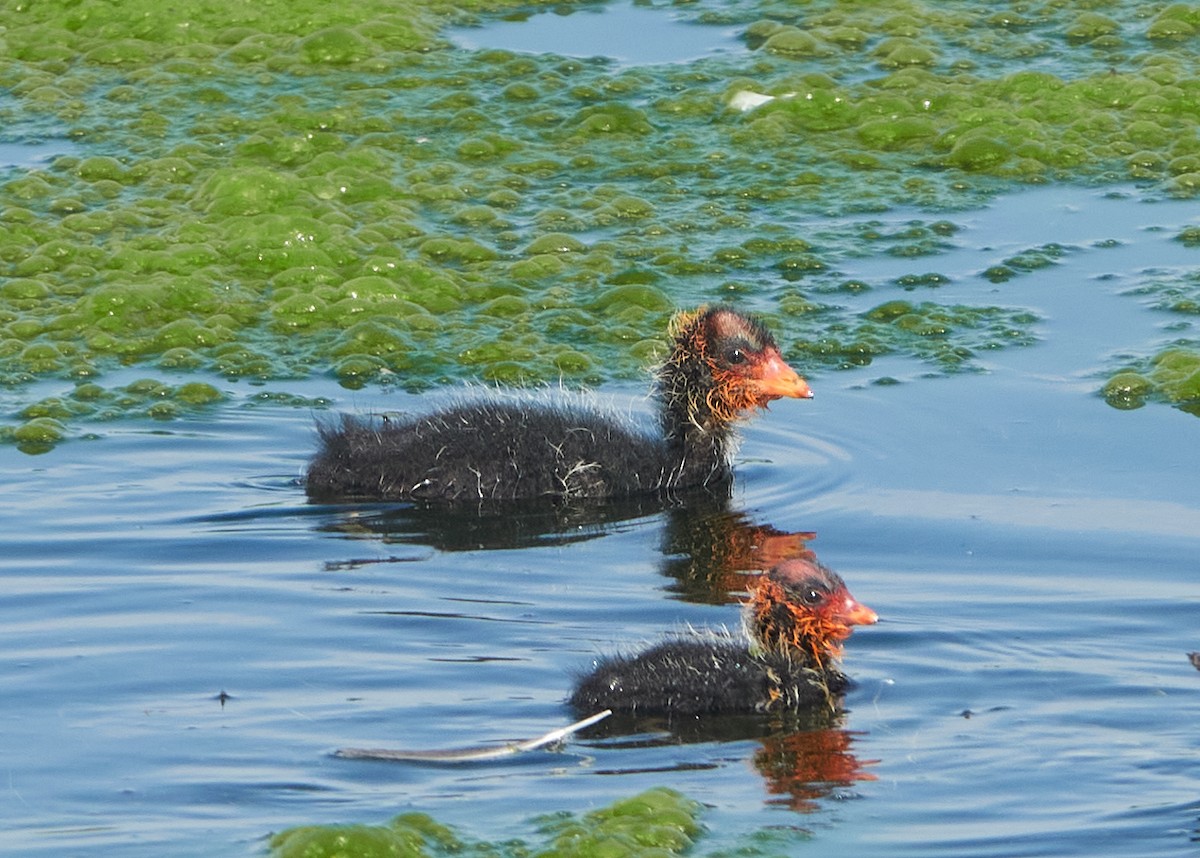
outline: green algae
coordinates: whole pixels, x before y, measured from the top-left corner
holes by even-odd
[[[0,12],[7,50],[0,64],[5,126],[75,140],[78,153],[0,176],[0,380],[16,402],[4,419],[19,422],[29,383],[56,377],[69,387],[128,365],[209,379],[279,380],[325,374],[350,387],[379,382],[415,389],[464,378],[597,383],[637,376],[660,349],[664,323],[674,308],[731,296],[773,314],[783,340],[821,366],[858,365],[884,353],[912,356],[946,371],[977,370],[982,350],[1030,344],[1033,315],[1018,309],[915,306],[902,324],[819,301],[821,295],[861,291],[838,274],[839,254],[880,250],[902,258],[936,255],[949,247],[947,232],[925,225],[845,251],[802,234],[783,242],[777,226],[801,215],[877,211],[909,203],[953,213],[1007,187],[1050,181],[1145,181],[1177,197],[1200,193],[1200,91],[1189,60],[1200,18],[1191,7],[1073,9],[1063,3],[1001,12],[982,3],[739,2],[695,4],[696,19],[744,26],[749,54],[676,66],[619,69],[602,62],[453,50],[438,35],[444,25],[519,5],[507,2],[326,4],[130,3],[23,4]],[[1055,262],[1048,246],[1017,254],[984,273],[996,282]],[[149,407],[118,396],[103,409],[55,416],[69,435],[78,420],[150,414]],[[741,89],[778,96],[752,111],[726,109]],[[193,404],[165,398],[151,416],[186,416]],[[902,289],[937,286],[907,274]]]
[[[1156,391],[1175,403],[1200,401],[1200,351],[1188,348],[1169,348],[1156,355],[1151,361],[1150,380]]]
[[[1168,313],[1176,320],[1163,326],[1165,330],[1173,332],[1177,337],[1151,355],[1127,361],[1109,374],[1100,392],[1109,404],[1118,409],[1127,410],[1141,407],[1148,402],[1164,402],[1189,413],[1200,415],[1200,338],[1195,337],[1193,320],[1200,315],[1200,270],[1168,274],[1155,272],[1125,294],[1158,311]]]
[[[1190,247],[1200,247],[1200,227],[1196,226],[1191,226],[1180,231],[1176,236],[1176,240]]]
[[[895,279],[894,284],[907,291],[912,291],[918,288],[937,288],[950,283],[950,279],[944,275],[934,272],[919,274],[907,274]]]
[[[1139,367],[1122,369],[1111,376],[1102,388],[1101,395],[1115,408],[1126,410],[1137,408],[1152,400],[1164,401],[1180,409],[1200,416],[1200,346],[1181,344],[1169,347],[1159,352]]]
[[[1186,272],[1167,274],[1156,274],[1147,278],[1144,282],[1129,290],[1126,294],[1141,299],[1152,308],[1177,314],[1185,318],[1200,315],[1200,269]]]
[[[1067,252],[1067,248],[1054,243],[1028,249],[1006,259],[1001,263],[989,267],[981,275],[994,283],[1005,282],[1017,276],[1055,265]]]
[[[30,454],[41,454],[49,451],[67,435],[66,426],[58,419],[47,416],[36,416],[15,427],[4,427],[0,432],[0,437],[15,443],[21,451]]]
[[[465,840],[459,834],[423,813],[404,813],[384,825],[305,826],[291,829],[271,837],[270,846],[274,858],[335,858],[340,855],[361,858],[435,858],[452,855],[497,858],[598,858],[616,855],[647,858],[665,858],[686,853],[704,833],[699,821],[702,805],[672,790],[659,787],[580,816],[565,813],[542,817],[535,821],[538,841],[532,844],[518,839],[495,843]]]
[[[915,303],[900,299],[887,301],[850,318],[837,318],[827,306],[793,300],[782,302],[801,327],[810,331],[809,335],[790,344],[791,349],[805,356],[807,363],[842,368],[868,365],[878,358],[889,355],[908,355],[929,363],[942,372],[951,373],[980,369],[979,353],[1011,347],[1030,345],[1037,340],[1032,328],[1039,319],[1032,312],[1022,309],[939,304],[932,302]]]
[[[1142,406],[1155,389],[1152,381],[1140,373],[1130,370],[1123,370],[1112,376],[1104,385],[1101,392],[1110,405],[1121,410],[1131,410]]]
[[[52,446],[70,435],[67,426],[75,420],[101,421],[134,417],[171,420],[192,415],[227,401],[229,396],[210,383],[191,380],[175,386],[154,378],[144,378],[121,386],[109,388],[95,382],[81,381],[66,396],[52,396],[31,402],[23,407],[16,416],[25,422],[15,427],[0,427],[0,438],[16,442],[23,447]]]
[[[551,836],[550,847],[538,853],[548,858],[584,858],[613,854],[661,856],[679,855],[689,850],[703,830],[698,820],[703,808],[700,804],[672,790],[658,787],[577,818],[565,814],[544,818],[541,827],[542,833]]]
[[[780,26],[763,41],[762,50],[785,57],[794,59],[826,56],[833,52],[831,47],[812,34],[793,26]]]

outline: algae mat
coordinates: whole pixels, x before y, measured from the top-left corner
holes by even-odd
[[[604,60],[456,49],[440,35],[444,28],[503,11],[504,4],[362,3],[346,10],[327,3],[15,3],[0,11],[4,50],[0,59],[0,142],[72,144],[43,165],[7,167],[0,178],[0,369],[4,435],[34,453],[119,416],[171,418],[239,399],[228,380],[269,384],[274,399],[293,397],[287,381],[331,374],[344,385],[396,384],[412,391],[460,380],[596,384],[638,375],[658,352],[665,320],[676,307],[729,299],[766,314],[810,374],[901,353],[939,373],[977,369],[979,351],[1031,344],[1036,316],[1029,308],[896,299],[905,277],[936,278],[936,255],[953,241],[956,214],[1007,188],[1042,182],[1143,182],[1150,194],[1191,197],[1200,185],[1200,83],[1195,72],[1200,9],[1166,4],[702,2],[675,9],[697,22],[740,27],[748,53],[670,65],[625,68]],[[1185,330],[1170,346],[1145,344],[1105,390],[1116,404],[1136,405],[1149,395],[1189,407],[1196,397],[1196,343]],[[813,235],[805,216],[887,210],[912,204],[929,213],[902,232],[879,235],[855,227]],[[874,252],[897,258],[897,279],[886,284],[847,281],[838,262]],[[1194,282],[1178,278],[1149,282],[1190,329]],[[988,276],[1007,277],[1055,251],[1037,246]],[[848,308],[838,295],[880,292],[868,309]],[[749,91],[759,106],[739,111],[730,102]]]

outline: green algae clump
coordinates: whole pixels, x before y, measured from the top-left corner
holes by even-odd
[[[702,830],[698,820],[701,805],[672,790],[657,788],[590,813],[578,820],[570,817],[548,820],[542,831],[553,835],[552,845],[543,855],[559,858],[588,858],[607,855],[662,856],[679,855],[691,848]]]
[[[175,389],[173,393],[174,398],[181,404],[189,406],[206,406],[222,401],[225,397],[223,393],[212,385],[202,382],[188,382]]]
[[[972,134],[959,139],[945,158],[946,164],[971,172],[978,172],[991,169],[1005,162],[1013,155],[1006,143],[984,134]]]
[[[564,233],[554,232],[540,236],[532,242],[524,249],[524,253],[530,256],[536,256],[544,254],[560,254],[581,253],[587,251],[587,245],[578,239]]]
[[[1090,41],[1119,32],[1120,26],[1114,19],[1094,12],[1082,12],[1067,28],[1065,34],[1068,39],[1075,41]]]
[[[1018,310],[913,305],[891,320],[813,299],[818,290],[834,290],[839,254],[883,251],[900,257],[932,256],[951,247],[941,235],[912,233],[835,249],[783,242],[779,224],[909,206],[958,211],[1025,183],[1138,181],[1158,193],[1186,198],[1200,194],[1200,115],[1191,57],[1200,14],[1187,5],[1055,4],[998,12],[981,2],[875,4],[821,0],[796,5],[681,3],[685,16],[744,28],[749,55],[649,66],[452,47],[438,35],[448,24],[508,14],[514,0],[451,4],[301,0],[278,4],[83,0],[71,3],[22,3],[2,8],[1,116],[10,134],[62,148],[34,166],[12,166],[0,180],[0,374],[16,400],[53,399],[32,385],[61,381],[64,402],[74,385],[132,365],[181,376],[286,379],[322,376],[349,385],[398,382],[409,388],[487,377],[545,381],[567,375],[594,383],[640,376],[672,310],[727,297],[780,316],[778,335],[837,367],[898,352],[952,371],[975,367],[979,350],[1032,343],[1031,321]],[[150,402],[125,392],[83,413],[46,407],[71,435],[76,421],[190,414],[176,395]],[[1036,247],[994,264],[984,275],[997,283],[1056,260],[1051,251]],[[1192,315],[1200,301],[1185,289],[1167,308]],[[759,93],[756,107],[726,109],[734,93]],[[1200,242],[1187,227],[1177,238],[1188,247]]]
[[[41,416],[31,419],[6,433],[22,452],[37,454],[48,452],[66,436],[66,426],[58,420],[50,417]]]
[[[346,65],[364,60],[378,52],[378,47],[369,39],[347,27],[331,27],[316,32],[299,40],[298,47],[301,55],[310,63],[321,63],[335,65]]]
[[[1167,402],[1183,410],[1200,416],[1200,350],[1180,345],[1165,349],[1151,358],[1144,368],[1126,368],[1115,373],[1103,386],[1101,394],[1110,405],[1117,409],[1128,410],[1140,407],[1148,400],[1157,399]]]
[[[450,829],[422,813],[404,813],[385,825],[304,826],[287,830],[270,838],[272,858],[444,858],[454,855],[476,855],[497,858],[603,858],[610,855],[631,858],[665,858],[685,854],[703,831],[698,819],[702,805],[672,790],[658,787],[579,817],[569,814],[546,815],[535,822],[541,845],[514,840],[498,843],[466,841]]]
[[[794,349],[821,363],[842,367],[868,365],[875,357],[886,354],[906,354],[934,364],[947,373],[978,369],[973,362],[978,352],[1034,343],[1035,337],[1031,329],[1038,318],[1028,311],[997,307],[947,306],[929,302],[914,303],[906,300],[893,300],[881,304],[861,314],[855,323],[825,322],[815,337],[795,342]],[[819,320],[824,313],[818,312],[814,316]]]
[[[200,190],[199,197],[201,204],[206,204],[209,214],[220,217],[253,215],[273,211],[294,200],[296,196],[296,185],[285,174],[264,168],[225,169],[214,174]]]
[[[1200,401],[1200,352],[1186,348],[1171,348],[1159,353],[1151,361],[1150,379],[1157,391],[1173,403]]]
[[[1153,389],[1153,383],[1141,374],[1133,371],[1122,371],[1113,376],[1103,387],[1102,394],[1109,404],[1116,408],[1123,410],[1130,410],[1141,407]]]
[[[334,826],[308,826],[289,829],[271,838],[270,847],[275,858],[395,858],[417,858],[460,851],[462,845],[453,833],[427,815],[418,813],[409,813],[398,816],[385,826],[356,825]]]
[[[798,28],[790,26],[783,26],[767,37],[761,48],[770,53],[793,59],[799,59],[823,56],[831,53],[831,49],[815,36]]]

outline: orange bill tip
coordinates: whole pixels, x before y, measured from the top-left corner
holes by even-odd
[[[758,388],[762,395],[771,398],[812,398],[813,394],[807,382],[778,355],[773,349],[763,362],[760,376],[756,379]]]
[[[858,602],[852,597],[848,596],[843,609],[839,611],[840,617],[847,625],[866,625],[875,624],[878,620],[878,614],[868,607]]]

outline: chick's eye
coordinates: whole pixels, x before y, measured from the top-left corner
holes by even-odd
[[[747,359],[745,354],[742,349],[736,348],[729,351],[727,358],[728,362],[733,365],[744,363]]]
[[[823,593],[814,588],[809,588],[803,592],[802,597],[805,603],[811,605],[819,604],[824,598]]]

